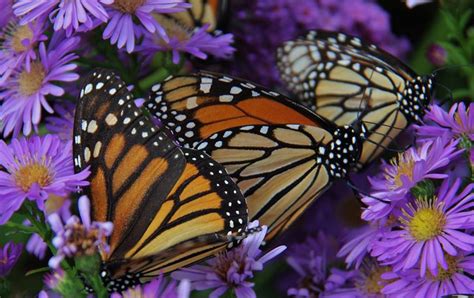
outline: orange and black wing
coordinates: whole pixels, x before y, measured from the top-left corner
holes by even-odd
[[[289,125],[258,125],[244,126],[218,132],[198,144],[197,148],[204,150],[214,159],[223,165],[239,187],[247,200],[250,220],[259,220],[260,224],[268,226],[268,233],[265,240],[270,240],[283,231],[297,219],[311,203],[329,187],[334,179],[345,177],[358,160],[362,143],[357,133],[350,127],[342,127],[329,131],[319,127],[291,124]]]
[[[365,43],[358,38],[337,32],[311,31],[305,37],[292,41],[287,42],[278,49],[278,66],[283,80],[291,91],[298,95],[299,99],[307,105],[314,107],[316,113],[339,125],[352,124],[359,120],[364,122],[369,131],[368,139],[365,143],[359,166],[363,166],[378,157],[395,137],[412,122],[421,120],[426,106],[430,102],[431,79],[418,77],[411,69],[396,58],[373,45]]]
[[[193,29],[197,27],[201,27],[206,24],[210,24],[208,30],[211,31],[224,28],[228,20],[229,2],[228,0],[185,0],[192,5],[191,8],[179,13],[169,14],[166,16],[173,18],[179,23],[190,29]]]
[[[180,143],[189,148],[195,147],[202,140],[217,132],[247,125],[257,125],[290,124],[294,123],[321,127],[328,124],[311,111],[279,94],[250,82],[219,74],[202,73],[170,77],[161,84],[154,85],[145,105],[149,110],[171,129]]]
[[[90,184],[84,191],[91,199],[93,219],[99,221],[111,221],[115,227],[109,239],[110,251],[103,254],[104,268],[111,279],[108,290],[117,290],[126,285],[131,286],[163,272],[168,272],[201,260],[223,250],[235,239],[244,234],[247,223],[247,211],[245,199],[224,168],[203,152],[190,149],[181,149],[168,136],[164,128],[157,127],[135,105],[133,99],[124,82],[111,71],[98,70],[89,76],[82,89],[75,116],[74,137],[74,160],[76,172],[90,166],[91,171]]]

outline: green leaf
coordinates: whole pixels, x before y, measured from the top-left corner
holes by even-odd
[[[50,268],[48,267],[43,267],[35,269],[29,271],[25,273],[25,276],[28,276],[33,275],[39,273],[46,272],[50,271]]]
[[[449,11],[445,10],[441,10],[441,14],[446,26],[447,26],[449,31],[455,32],[457,31],[457,27],[456,20],[452,14]]]
[[[472,13],[472,10],[468,9],[469,10],[465,11],[459,19],[459,29],[463,31],[469,21],[471,17]]]

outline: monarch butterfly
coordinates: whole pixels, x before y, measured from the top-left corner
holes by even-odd
[[[83,190],[91,199],[93,219],[99,221],[112,221],[115,229],[109,239],[110,251],[102,255],[103,263],[102,275],[109,291],[122,290],[148,280],[160,273],[165,273],[200,260],[221,251],[244,235],[248,217],[245,199],[224,168],[202,151],[180,148],[169,138],[165,128],[161,128],[153,124],[134,103],[133,99],[124,82],[111,71],[97,69],[87,79],[81,91],[75,114],[73,147],[75,172],[90,166],[91,175],[90,186]]]
[[[318,31],[310,31],[305,37],[292,41],[288,41],[277,50],[278,67],[282,78],[289,90],[295,93],[303,103],[313,106],[316,113],[339,125],[351,124],[359,119],[368,127],[368,136],[364,144],[358,167],[362,167],[377,158],[398,134],[412,122],[420,121],[431,98],[432,76],[420,77],[401,61],[374,45],[363,42],[360,38],[336,32]]]
[[[223,28],[227,20],[226,16],[228,11],[228,6],[229,4],[227,0],[185,0],[192,5],[190,9],[182,12],[172,14],[168,15],[179,23],[191,29],[202,26],[205,24],[209,24],[208,31],[212,31]]]
[[[343,178],[358,160],[362,143],[360,134],[364,132],[350,126],[338,127],[319,117],[309,110],[291,101],[279,94],[249,82],[226,76],[207,73],[201,73],[167,78],[162,84],[154,85],[145,106],[167,126],[172,129],[178,141],[186,147],[204,150],[225,167],[246,197],[251,221],[257,219],[262,224],[268,226],[267,240],[271,239],[284,230],[329,186],[334,179]]]

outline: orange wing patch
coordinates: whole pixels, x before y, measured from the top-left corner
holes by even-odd
[[[107,219],[108,199],[107,201],[106,183],[104,173],[104,171],[99,167],[95,176],[91,181],[91,196],[93,211],[93,218],[95,218],[99,221],[106,221]]]
[[[121,195],[116,206],[115,212],[113,217],[114,227],[110,242],[112,251],[116,248],[117,244],[127,228],[130,220],[135,217],[130,215],[131,212],[139,210],[143,200],[150,189],[157,180],[165,173],[168,168],[168,163],[165,159],[159,158],[155,158],[149,162],[139,176],[122,197]]]
[[[104,158],[107,168],[111,169],[114,163],[124,148],[125,144],[125,138],[123,134],[115,134],[110,141],[105,153]]]

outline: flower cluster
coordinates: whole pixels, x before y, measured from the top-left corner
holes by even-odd
[[[9,274],[21,255],[22,250],[24,245],[20,244],[16,244],[12,242],[7,242],[0,250],[0,277],[3,277]]]
[[[316,241],[308,247],[296,251],[289,259],[289,264],[302,276],[299,289],[289,288],[288,294],[300,297],[306,297],[314,292],[326,297],[382,297],[436,297],[459,293],[472,293],[474,289],[472,278],[474,263],[474,237],[472,233],[474,226],[474,184],[470,175],[472,167],[467,160],[470,154],[468,150],[473,144],[472,125],[474,118],[470,112],[472,105],[467,108],[463,103],[453,105],[448,113],[440,106],[433,105],[425,117],[425,124],[416,126],[418,141],[415,146],[391,159],[389,163],[382,162],[377,175],[370,177],[371,191],[362,196],[363,208],[361,218],[367,222],[363,227],[355,229],[347,235],[348,239],[340,249],[337,256],[345,258],[347,269],[330,268],[331,262],[335,265],[334,256],[327,256],[323,240]],[[303,261],[293,265],[298,257]]]
[[[230,34],[213,34],[207,31],[208,25],[198,28],[188,28],[176,18],[162,16],[185,12],[191,5],[183,0],[149,0],[145,1],[111,0],[86,0],[74,1],[58,0],[42,1],[20,0],[2,5],[2,9],[10,9],[10,14],[2,15],[3,26],[0,33],[3,41],[0,50],[0,100],[2,104],[0,111],[0,129],[6,137],[13,133],[15,137],[22,133],[27,136],[33,131],[37,132],[43,109],[49,113],[62,113],[61,105],[52,105],[50,100],[64,98],[79,78],[78,59],[86,57],[93,68],[94,61],[99,62],[105,58],[110,60],[110,50],[92,51],[89,45],[92,32],[97,32],[101,27],[103,32],[100,38],[108,40],[120,50],[125,47],[128,53],[138,49],[140,54],[134,61],[137,66],[142,59],[149,59],[159,52],[172,52],[174,64],[180,62],[180,53],[189,54],[204,60],[210,55],[220,58],[229,58],[235,49],[231,46],[234,37]],[[121,64],[117,59],[116,64],[109,66],[119,68]],[[122,50],[114,55],[124,55]]]
[[[396,37],[391,31],[389,14],[371,0],[327,0],[323,1],[311,0],[257,0],[250,3],[243,1],[232,1],[231,16],[237,20],[231,24],[230,31],[235,34],[236,44],[236,62],[228,69],[236,75],[262,84],[269,87],[280,85],[279,74],[276,68],[276,49],[284,42],[305,34],[309,29],[320,29],[344,32],[362,37],[366,40],[382,47],[398,57],[402,57],[406,54],[410,47],[408,39]]]
[[[85,179],[90,175],[88,169],[76,174],[73,169],[72,156],[72,147],[70,142],[66,144],[61,141],[56,135],[47,135],[43,137],[35,136],[28,139],[23,138],[19,139],[15,139],[8,145],[2,140],[0,140],[0,165],[2,168],[0,171],[0,192],[2,196],[0,200],[2,207],[0,211],[0,224],[7,222],[10,218],[22,205],[25,200],[34,201],[40,210],[44,210],[46,201],[51,195],[61,196],[65,196],[79,187],[89,185]]]
[[[251,297],[257,297],[252,288],[254,284],[247,280],[254,277],[254,271],[261,271],[265,263],[282,253],[286,248],[286,246],[279,246],[264,254],[260,249],[268,228],[264,225],[261,230],[246,237],[238,247],[232,250],[223,253],[208,261],[206,265],[197,265],[187,268],[182,269],[172,274],[173,277],[180,280],[190,280],[193,288],[199,290],[214,289],[208,297],[219,297],[224,294],[230,289],[238,298]],[[250,229],[258,227],[258,221],[255,221],[248,225]]]
[[[80,256],[85,255],[93,255],[98,251],[104,253],[108,253],[108,246],[106,242],[106,237],[110,236],[112,231],[113,226],[111,222],[92,222],[90,215],[90,201],[86,196],[82,196],[78,202],[78,207],[81,219],[74,215],[70,217],[64,224],[59,215],[55,212],[47,218],[56,236],[52,240],[53,245],[58,249],[57,254],[49,260],[49,266],[53,268],[58,268],[60,263],[64,257]]]
[[[403,60],[411,46],[404,34],[412,31],[392,29],[390,12],[372,0],[275,0],[229,1],[142,0],[0,0],[0,225],[0,296],[78,297],[89,291],[100,297],[148,297],[187,298],[193,290],[212,297],[232,294],[240,298],[252,298],[267,292],[294,297],[434,297],[460,293],[474,293],[474,104],[458,101],[448,106],[433,104],[428,108],[423,124],[414,125],[415,140],[412,147],[362,173],[354,174],[360,194],[361,209],[350,190],[343,192],[338,186],[347,183],[340,181],[306,211],[307,217],[295,222],[285,235],[275,240],[290,246],[265,242],[267,226],[258,227],[258,222],[249,223],[244,237],[233,237],[228,249],[201,263],[178,269],[167,276],[152,268],[153,274],[131,267],[129,272],[106,272],[122,259],[107,263],[130,244],[116,246],[109,240],[131,228],[112,215],[117,231],[113,234],[113,222],[97,220],[96,191],[94,163],[82,170],[74,167],[73,140],[75,110],[82,76],[97,67],[113,69],[126,81],[141,108],[151,86],[173,75],[190,73],[200,66],[231,74],[281,90],[275,55],[278,46],[313,29],[333,30],[355,35],[375,44]],[[450,32],[451,41],[435,40],[426,52],[431,65],[467,64],[473,51],[468,9],[465,17],[454,17],[448,13],[443,14]],[[146,250],[127,253],[125,259],[140,267],[154,253],[146,243]],[[472,97],[474,83],[471,69],[462,68],[468,85],[454,92],[457,98]],[[17,290],[20,269],[41,281]],[[398,2],[399,9],[411,14],[412,7],[433,1],[423,0]],[[19,259],[27,256],[41,263],[41,268],[30,268],[30,263]],[[240,86],[229,90],[236,97],[242,95]],[[230,2],[228,13],[217,3]],[[93,194],[93,202],[86,196],[77,197],[80,192]],[[429,3],[415,10],[437,8]],[[208,86],[204,82],[200,88],[204,93]],[[282,282],[272,286],[281,274]],[[191,99],[186,106],[193,106]]]

